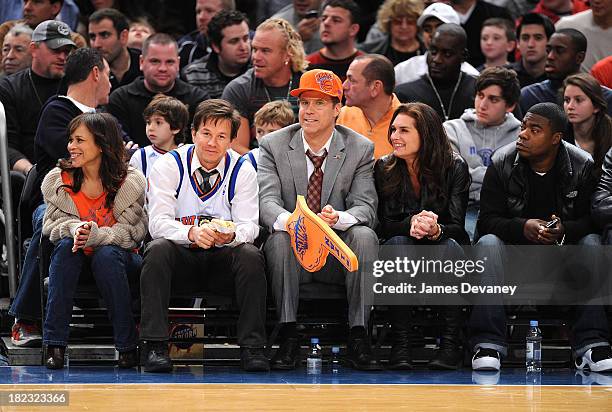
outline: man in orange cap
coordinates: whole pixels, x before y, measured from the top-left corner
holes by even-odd
[[[286,227],[287,220],[295,208],[297,195],[303,195],[310,209],[332,228],[357,256],[361,267],[377,259],[378,240],[374,230],[377,202],[373,178],[373,143],[350,129],[336,124],[343,92],[341,80],[331,71],[316,69],[303,74],[298,88],[291,91],[291,95],[298,98],[299,124],[292,125],[272,133],[260,140],[260,165],[258,169],[258,180],[260,188],[260,221],[271,233],[264,247],[267,263],[267,272],[270,277],[280,323],[282,342],[271,362],[271,369],[294,369],[297,365],[300,346],[296,330],[296,317],[298,306],[300,284],[314,282],[345,285],[347,295],[350,332],[346,360],[354,368],[365,370],[378,370],[380,366],[372,353],[365,327],[369,313],[365,306],[360,272],[347,272],[336,259],[329,259],[321,270],[311,273],[301,269],[293,253]]]

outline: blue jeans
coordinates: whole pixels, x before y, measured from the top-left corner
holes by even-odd
[[[466,210],[465,223],[465,229],[468,234],[471,241],[474,242],[475,238],[476,227],[479,211],[479,204],[473,204],[468,206]]]
[[[46,205],[42,204],[34,210],[32,218],[33,234],[27,251],[24,260],[19,284],[15,298],[8,313],[13,316],[18,320],[23,319],[32,321],[39,320],[41,316],[40,278],[38,260],[39,249],[42,232],[43,219],[46,209]]]
[[[480,347],[497,350],[502,356],[507,356],[506,330],[506,311],[501,298],[497,297],[490,299],[486,299],[473,307],[469,323],[471,337],[470,341],[473,351]],[[572,335],[570,341],[576,356],[581,356],[592,347],[609,345],[609,333],[606,314],[602,306],[597,305],[571,306],[572,322]],[[505,244],[500,238],[492,234],[487,234],[479,239],[475,247],[476,251],[476,259],[487,259],[486,271],[482,275],[482,285],[499,285],[504,283],[504,262],[507,258],[505,251]],[[591,234],[582,238],[577,244],[588,246],[599,246],[601,241],[599,235]],[[591,260],[596,260],[595,255]]]
[[[49,272],[48,298],[43,330],[43,341],[44,345],[67,346],[69,331],[69,323],[72,313],[73,301],[79,278],[84,264],[90,264],[92,273],[98,288],[106,305],[113,328],[113,333],[116,347],[118,351],[123,352],[135,349],[137,345],[137,334],[131,307],[131,298],[128,280],[128,273],[139,272],[142,264],[141,256],[116,246],[103,246],[95,249],[93,255],[88,257],[80,249],[77,253],[72,252],[73,238],[64,238],[56,246],[52,254]]]

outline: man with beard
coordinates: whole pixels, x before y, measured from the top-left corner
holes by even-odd
[[[208,33],[213,51],[208,55],[196,61],[185,68],[182,73],[182,78],[190,84],[206,90],[211,98],[220,98],[226,85],[232,80],[244,73],[247,69],[250,61],[251,48],[248,23],[246,15],[238,11],[227,11],[223,10],[213,17],[209,24]]]
[[[89,26],[88,28],[91,47],[100,50],[110,66],[112,91],[119,87],[130,83],[142,74],[139,67],[140,51],[127,47],[129,28],[129,23],[126,17],[121,13],[115,9],[100,9],[92,14],[89,18]]]

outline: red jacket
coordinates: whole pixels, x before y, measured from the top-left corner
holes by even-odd
[[[553,23],[556,23],[561,17],[553,11],[545,7],[543,0],[540,0],[536,7],[530,12],[542,14],[550,18]],[[571,14],[575,14],[590,9],[590,7],[586,1],[582,0],[572,0],[572,10]]]

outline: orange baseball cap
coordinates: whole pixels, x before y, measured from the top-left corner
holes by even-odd
[[[314,69],[304,73],[300,79],[299,88],[291,90],[290,94],[295,97],[299,97],[300,94],[307,91],[318,91],[331,97],[335,97],[342,101],[343,92],[342,83],[339,77],[331,71],[319,69]]]

